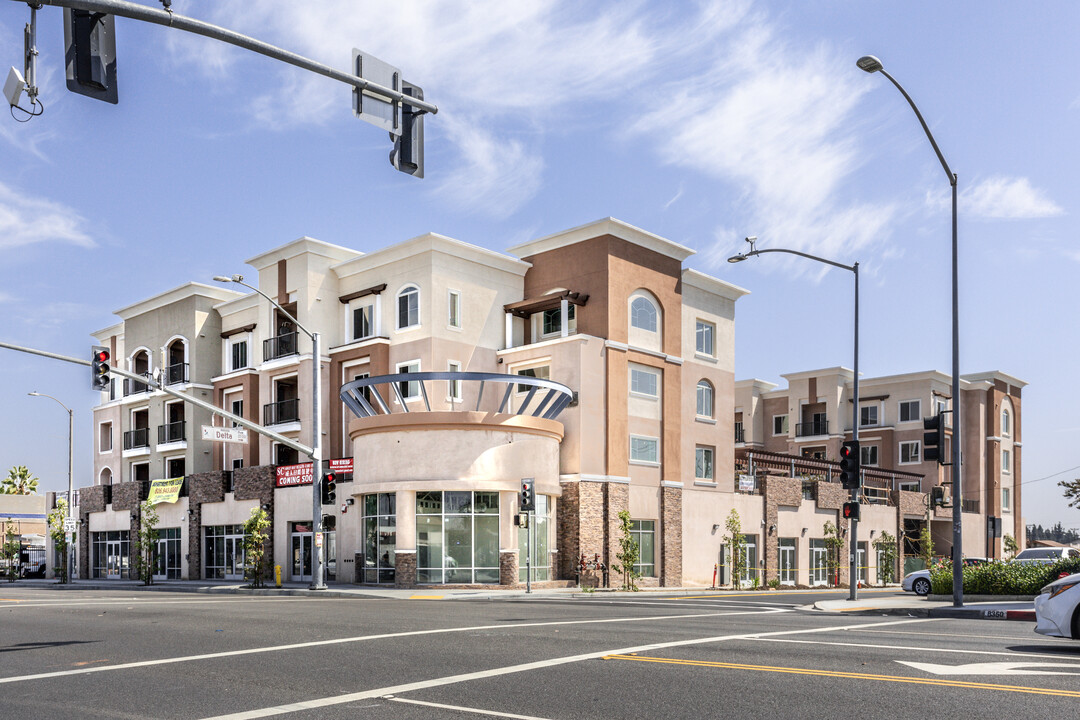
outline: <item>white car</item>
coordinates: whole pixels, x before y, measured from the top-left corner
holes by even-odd
[[[924,569],[912,572],[905,576],[901,585],[903,591],[912,591],[921,596],[925,596],[929,594],[931,587],[929,570]]]
[[[1041,547],[1037,548],[1029,548],[1022,551],[1012,560],[1022,564],[1052,564],[1060,560],[1067,559],[1080,558],[1080,551],[1074,548],[1068,547]]]
[[[1080,639],[1080,572],[1057,580],[1042,588],[1041,593],[1035,600],[1035,611],[1037,622],[1035,631],[1040,634],[1058,637]]]

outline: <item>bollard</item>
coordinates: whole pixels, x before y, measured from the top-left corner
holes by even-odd
[[[282,582],[281,565],[274,565],[275,579],[275,583],[277,588],[282,588]]]

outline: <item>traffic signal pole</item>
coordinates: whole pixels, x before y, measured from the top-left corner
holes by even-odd
[[[857,504],[861,490],[861,447],[859,443],[859,338],[859,265],[856,261],[851,268],[854,274],[855,283],[854,312],[854,358],[853,405],[852,420],[853,424],[852,437],[857,449],[856,468],[860,482],[851,489],[850,501]],[[849,601],[856,601],[858,597],[858,531],[859,519],[851,518],[850,542]]]

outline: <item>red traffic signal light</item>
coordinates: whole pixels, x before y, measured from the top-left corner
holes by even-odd
[[[110,357],[110,353],[108,349],[102,346],[94,346],[92,350],[91,366],[92,370],[91,383],[94,390],[103,391],[107,389],[111,380],[109,375],[110,369],[109,363]]]
[[[846,489],[857,489],[861,486],[860,469],[860,447],[858,441],[845,441],[840,450],[840,462],[841,480],[842,486]]]

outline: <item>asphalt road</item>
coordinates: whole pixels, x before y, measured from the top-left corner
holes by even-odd
[[[338,599],[125,591],[29,589],[0,587],[0,718],[93,718],[547,718],[921,718],[936,716],[1070,717],[1080,705],[1080,643],[1035,635],[1031,623],[826,614],[798,608],[834,593],[737,594],[550,597],[479,600]]]

